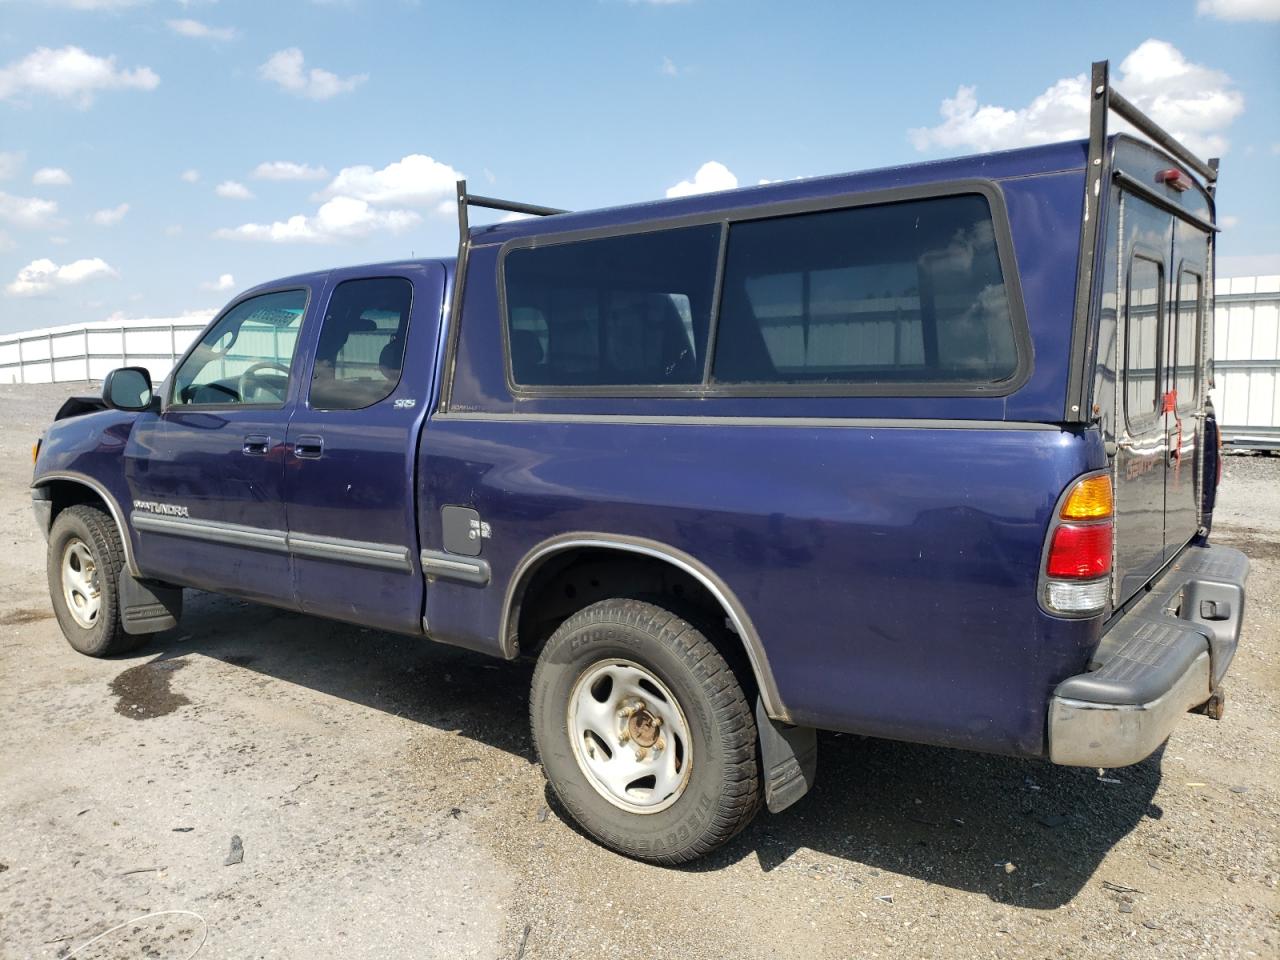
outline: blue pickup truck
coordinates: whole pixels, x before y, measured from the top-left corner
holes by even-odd
[[[178,622],[183,588],[197,588],[468,648],[500,658],[537,657],[529,706],[534,742],[556,796],[589,834],[626,855],[673,865],[724,844],[765,805],[777,811],[800,799],[816,777],[818,728],[1096,767],[1131,765],[1155,752],[1185,712],[1221,715],[1223,679],[1240,637],[1247,558],[1208,543],[1220,464],[1210,385],[1216,162],[1199,160],[1111,87],[1105,63],[1094,64],[1088,140],[581,213],[473,196],[459,183],[460,247],[456,258],[385,263],[295,276],[249,290],[222,310],[158,388],[140,367],[113,371],[100,399],[68,401],[38,446],[31,498],[48,542],[48,579],[56,618],[74,649],[92,656],[119,655]],[[531,215],[482,227],[468,224],[476,206]],[[1146,136],[1108,134],[1113,112]]]

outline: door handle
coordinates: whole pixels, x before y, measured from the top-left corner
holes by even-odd
[[[252,456],[266,456],[270,448],[271,442],[269,437],[264,435],[250,435],[245,437],[243,442],[242,451],[245,455]]]
[[[323,438],[319,436],[299,436],[294,442],[293,447],[295,457],[302,459],[317,459],[321,457],[323,452]]]

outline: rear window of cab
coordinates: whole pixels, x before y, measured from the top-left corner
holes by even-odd
[[[638,392],[914,394],[1009,392],[1026,370],[1025,323],[1015,306],[990,201],[983,193],[960,192],[903,201],[557,241],[553,236],[508,248],[502,264],[509,380],[514,390],[537,394]]]

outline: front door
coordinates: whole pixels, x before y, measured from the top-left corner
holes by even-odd
[[[402,632],[420,632],[424,584],[420,571],[413,495],[418,437],[432,393],[443,296],[444,270],[438,263],[396,269],[377,277],[334,274],[317,339],[314,362],[289,427],[285,477],[285,499],[296,594],[301,610]]]
[[[320,290],[301,286],[248,297],[231,304],[191,349],[168,382],[162,413],[140,415],[125,452],[125,470],[132,500],[130,521],[138,534],[137,563],[146,576],[283,605],[293,605],[283,494],[285,437],[299,378],[298,341],[309,299]]]

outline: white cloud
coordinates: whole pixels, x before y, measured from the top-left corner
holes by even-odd
[[[72,178],[63,168],[44,167],[37,170],[32,177],[32,185],[55,186],[63,186],[72,184]]]
[[[198,170],[194,169],[187,169],[180,174],[180,179],[188,183],[194,183],[200,180],[200,174]]]
[[[1217,217],[1217,222],[1220,227],[1225,230],[1234,229],[1239,223],[1239,217],[1232,215],[1221,215]]]
[[[149,68],[119,69],[114,56],[102,57],[95,56],[76,46],[67,46],[57,49],[40,47],[25,57],[0,69],[0,100],[16,98],[25,93],[47,94],[59,99],[75,101],[79,107],[86,108],[91,105],[96,94],[102,91],[121,89],[153,90],[159,83],[159,77]]]
[[[368,74],[358,74],[344,78],[325,70],[317,68],[305,69],[303,53],[297,48],[289,48],[275,53],[258,69],[263,78],[294,94],[313,100],[325,100],[353,90],[368,80]]]
[[[670,57],[664,56],[660,68],[660,72],[663,76],[672,77],[678,76],[681,72],[679,68]]]
[[[198,39],[207,39],[219,41],[229,41],[235,39],[237,35],[236,29],[229,27],[213,27],[193,19],[172,19],[167,21],[167,25],[173,33],[186,37]]]
[[[236,285],[233,275],[229,273],[223,273],[216,280],[204,282],[200,285],[202,289],[211,291],[222,292],[234,289]]]
[[[261,162],[250,175],[256,179],[288,181],[305,180],[315,180],[324,179],[330,175],[324,167],[314,167],[307,164],[288,161]]]
[[[11,179],[22,166],[25,158],[23,154],[19,152],[8,152],[0,151],[0,180]]]
[[[1280,0],[1197,0],[1197,14],[1232,21],[1271,21],[1280,20]]]
[[[46,292],[56,286],[67,286],[80,284],[95,279],[118,276],[116,271],[100,258],[82,259],[60,266],[48,258],[33,261],[19,270],[14,280],[6,286],[6,291],[13,296],[27,296]]]
[[[32,229],[46,228],[52,225],[58,208],[56,202],[33,197],[22,197],[0,192],[0,220],[21,227]]]
[[[270,224],[247,223],[234,228],[224,228],[217,231],[214,236],[224,239],[238,239],[279,243],[325,243],[343,239],[359,238],[378,231],[401,232],[418,224],[422,218],[417,212],[402,210],[376,210],[367,201],[345,196],[339,196],[325,202],[314,216],[296,215],[285,221],[276,221]]]
[[[1116,86],[1131,101],[1194,150],[1204,155],[1222,155],[1228,143],[1221,132],[1244,110],[1244,99],[1225,73],[1188,61],[1179,50],[1163,40],[1148,39],[1126,56],[1115,75]],[[954,97],[943,100],[940,109],[944,122],[934,127],[909,129],[908,136],[919,151],[934,148],[970,148],[987,151],[1080,138],[1086,135],[1089,106],[1088,78],[1084,74],[1059,80],[1023,108],[1015,109],[994,105],[978,105],[975,86],[961,86]]]
[[[147,4],[151,0],[47,0],[51,5],[67,7],[73,9],[93,11],[100,10],[111,10],[122,9]]]
[[[164,228],[164,235],[168,237],[177,237],[182,235],[184,231],[182,224],[172,224]]]
[[[117,207],[101,209],[93,213],[90,217],[90,221],[96,225],[106,227],[113,226],[121,222],[130,209],[130,204],[121,202]]]
[[[343,168],[321,193],[321,197],[353,197],[378,206],[435,206],[444,198],[454,194],[457,180],[462,179],[462,174],[450,166],[423,154],[411,154],[378,170],[366,165]]]
[[[218,196],[229,199],[242,200],[248,200],[253,198],[253,194],[242,184],[236,181],[228,180],[218,184],[215,188],[215,192]]]
[[[692,181],[683,180],[666,190],[666,197],[670,198],[681,197],[710,192],[736,188],[739,180],[725,165],[716,161],[710,161],[703,164],[696,173]]]

